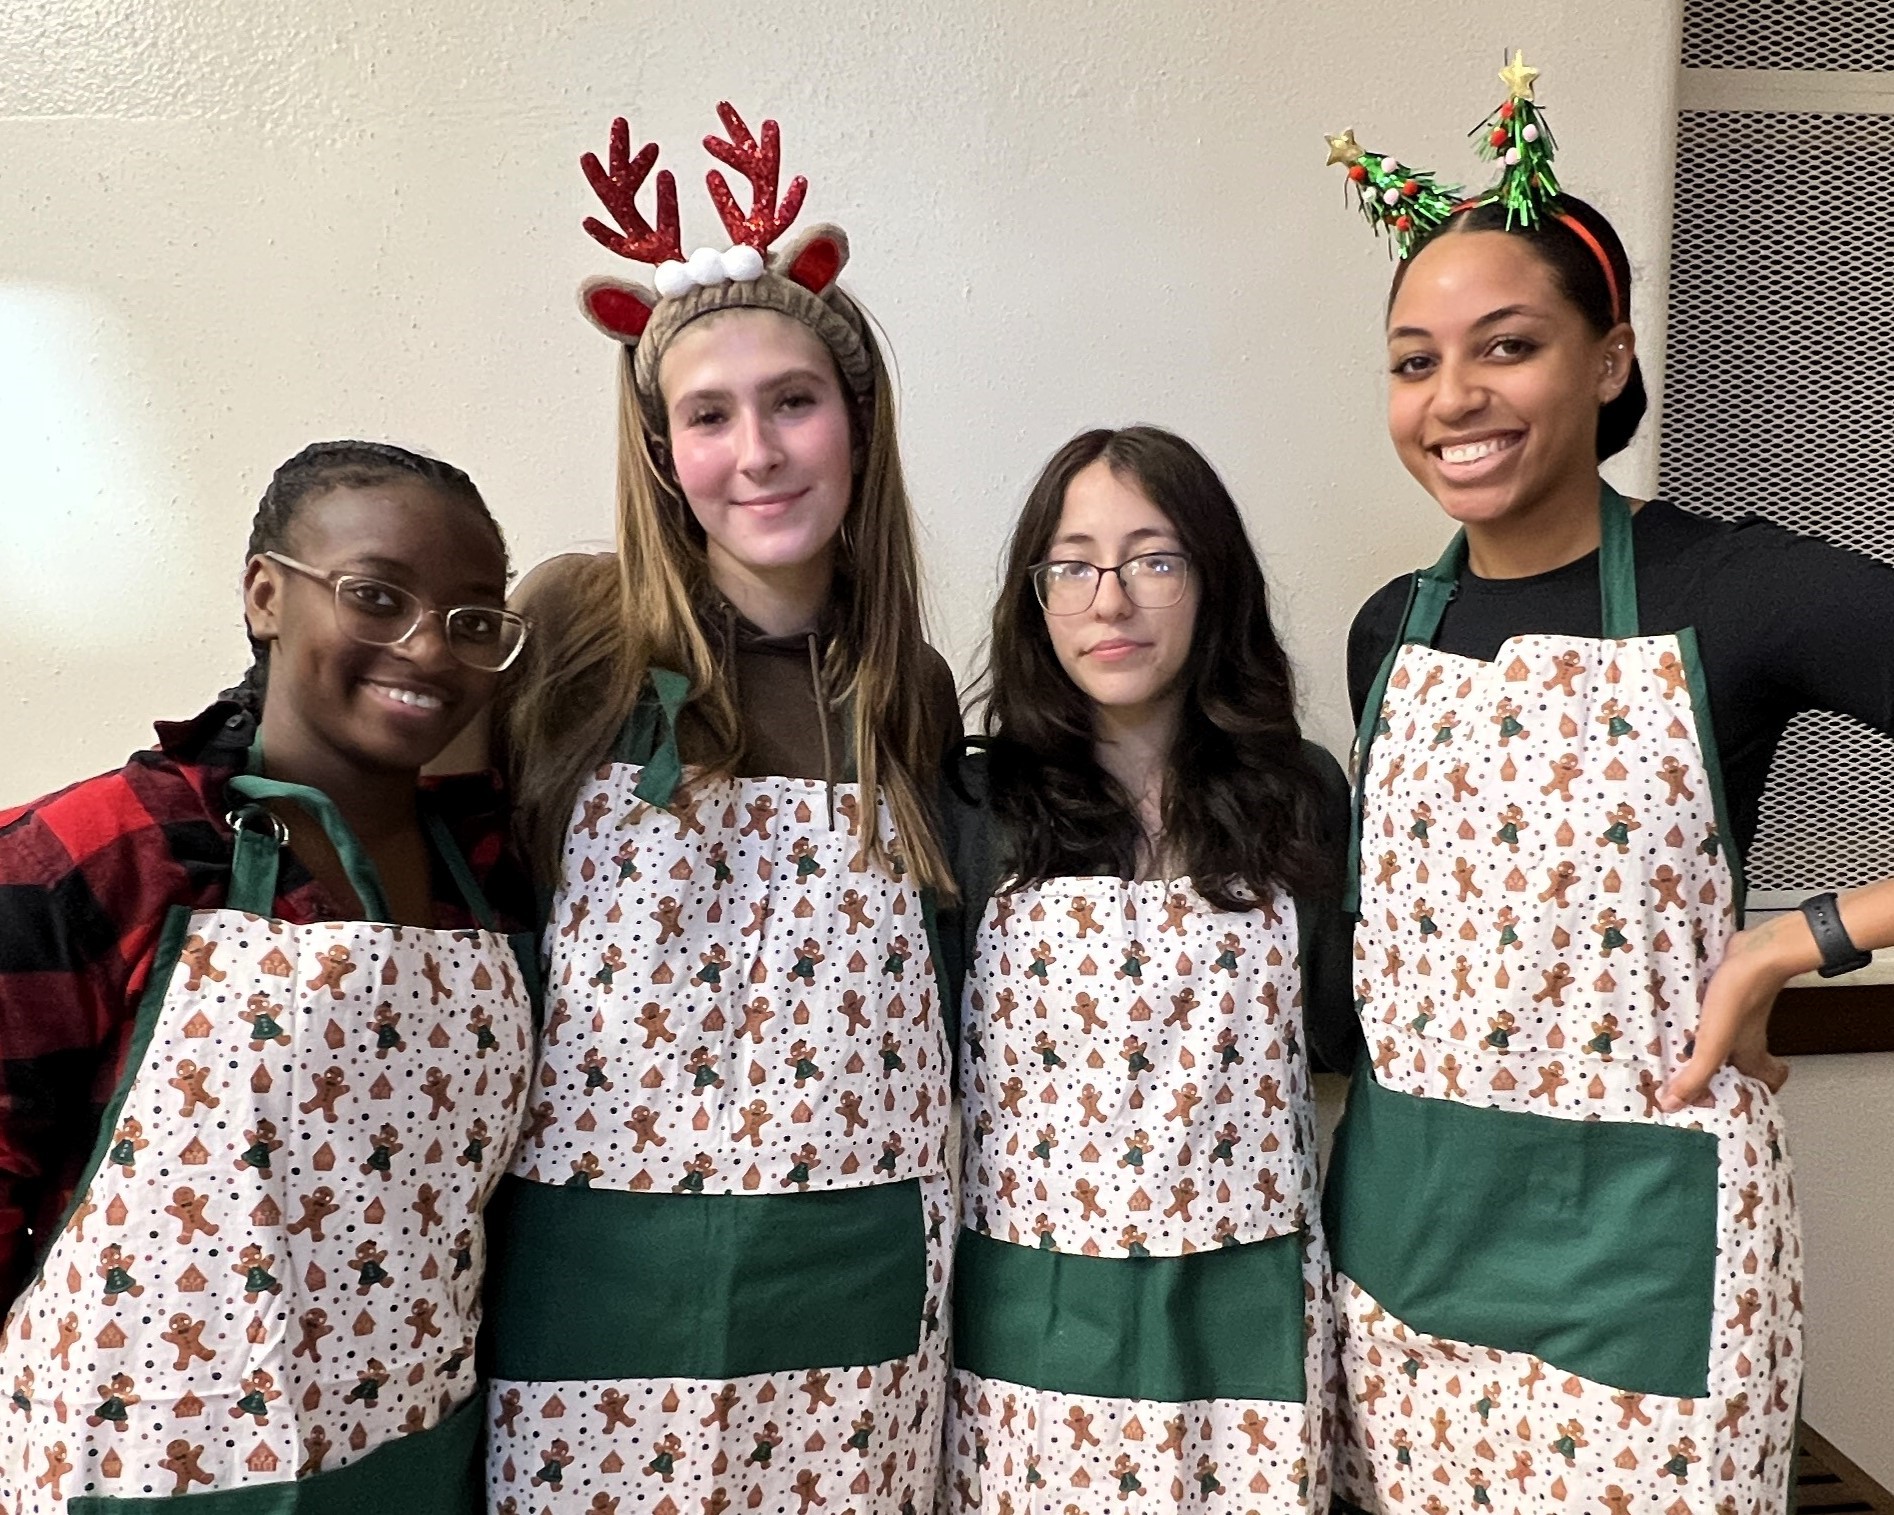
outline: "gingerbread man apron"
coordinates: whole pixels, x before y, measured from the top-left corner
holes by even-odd
[[[686,681],[660,671],[610,761],[580,790],[547,933],[550,1010],[528,1128],[497,1210],[488,1483],[493,1510],[797,1511],[801,1515],[926,1510],[933,1497],[946,1366],[941,1346],[951,1204],[944,1164],[950,1094],[930,911],[917,887],[867,857],[868,803],[858,786],[782,777],[712,780],[682,775],[674,737]]]
[[[1302,1030],[1295,906],[1276,899],[1251,912],[1220,912],[1186,884],[1087,877],[997,895],[987,903],[967,981],[960,1067],[964,1107],[961,1236],[956,1264],[955,1369],[948,1415],[945,1509],[1054,1514],[1070,1511],[1327,1511],[1325,1388],[1334,1363],[1326,1316],[1327,1270],[1316,1207],[1313,1104]]]
[[[316,791],[244,775],[229,786],[252,802],[238,813],[230,895],[223,909],[174,912],[160,945],[119,1093],[108,1109],[90,1174],[0,1337],[0,1378],[13,1392],[0,1427],[0,1508],[8,1515],[125,1515],[196,1498],[232,1515],[318,1515],[397,1506],[418,1515],[459,1515],[477,1499],[480,1397],[473,1358],[485,1251],[483,1213],[517,1133],[532,1056],[533,1010],[520,968],[443,825],[428,815],[430,835],[484,929],[450,932],[392,925],[375,871],[329,800]],[[322,821],[371,919],[300,925],[271,919],[281,832],[260,799],[292,799]]]
[[[1361,921],[1356,934],[1357,1000],[1373,1065],[1357,1073],[1326,1190],[1346,1391],[1337,1478],[1343,1495],[1375,1511],[1429,1509],[1749,1514],[1786,1508],[1801,1360],[1800,1239],[1778,1104],[1765,1087],[1726,1066],[1702,1106],[1667,1116],[1655,1096],[1688,1053],[1704,987],[1737,924],[1743,886],[1726,819],[1694,634],[1639,635],[1629,506],[1607,487],[1601,499],[1603,640],[1533,634],[1509,639],[1489,664],[1429,647],[1466,557],[1463,537],[1417,582],[1402,638],[1366,708],[1358,748]]]

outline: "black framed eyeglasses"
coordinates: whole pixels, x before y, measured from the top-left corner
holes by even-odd
[[[1035,565],[1030,571],[1034,590],[1043,609],[1050,615],[1079,614],[1093,605],[1103,576],[1115,575],[1126,598],[1135,606],[1148,609],[1167,608],[1181,602],[1189,582],[1190,560],[1183,552],[1154,552],[1134,556],[1113,567],[1078,560],[1051,560]]]
[[[439,619],[448,650],[459,662],[481,671],[498,672],[513,664],[524,644],[531,624],[525,617],[504,608],[485,605],[464,605],[442,609],[429,605],[404,588],[367,576],[321,569],[269,549],[260,556],[331,587],[337,628],[355,641],[374,646],[396,646],[410,639],[429,615]]]

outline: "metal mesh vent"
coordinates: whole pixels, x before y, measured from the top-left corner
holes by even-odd
[[[1894,563],[1894,266],[1894,221],[1865,204],[1845,165],[1886,161],[1894,151],[1894,116],[1692,110],[1680,114],[1669,333],[1660,460],[1664,492],[1700,512],[1730,518],[1754,513]],[[1894,873],[1894,741],[1843,717],[1810,713],[1793,722],[1772,768],[1748,869],[1754,889],[1799,891],[1850,886]],[[1894,49],[1894,7],[1874,22]]]
[[[1684,13],[1682,59],[1684,67],[1861,72],[1894,71],[1894,9],[1884,0],[1782,0],[1764,7],[1751,0],[1687,0]]]

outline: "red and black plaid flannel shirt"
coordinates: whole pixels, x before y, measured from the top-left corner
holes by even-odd
[[[152,973],[157,945],[170,908],[217,909],[227,893],[232,850],[224,782],[242,768],[255,726],[249,713],[221,702],[191,722],[158,725],[159,747],[134,754],[122,768],[0,813],[0,1303],[16,1297],[49,1230],[57,1225],[93,1147],[100,1121],[120,1079],[139,1000]],[[503,799],[493,778],[475,774],[426,785],[505,926],[530,919],[531,893],[506,850]],[[274,914],[304,924],[347,916],[287,853],[282,862]],[[444,930],[473,925],[450,874],[435,868],[436,924]]]

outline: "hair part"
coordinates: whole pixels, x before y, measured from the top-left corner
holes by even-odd
[[[1525,242],[1551,273],[1556,288],[1576,308],[1599,337],[1631,319],[1632,273],[1627,252],[1616,230],[1598,209],[1575,196],[1562,193],[1544,207],[1534,224],[1508,223],[1508,211],[1499,200],[1480,201],[1452,216],[1396,268],[1389,294],[1390,307],[1416,257],[1441,237],[1484,231],[1503,232]],[[1639,360],[1634,356],[1626,384],[1616,397],[1599,408],[1596,453],[1601,462],[1623,451],[1633,439],[1649,406]],[[1618,297],[1614,308],[1612,285],[1595,251],[1560,217],[1569,217],[1591,234],[1609,262]]]
[[[623,349],[619,380],[617,559],[599,559],[562,585],[557,605],[536,616],[536,635],[505,697],[503,731],[520,841],[533,866],[548,876],[555,871],[570,812],[584,778],[604,759],[655,667],[681,672],[690,679],[689,709],[706,738],[706,772],[732,773],[745,741],[734,689],[702,624],[701,610],[714,596],[703,533],[670,469],[668,437],[651,433],[635,387],[634,354]],[[880,345],[866,320],[861,321],[873,376],[872,400],[864,407],[837,378],[852,418],[858,461],[853,497],[840,532],[832,597],[835,630],[823,656],[830,699],[852,713],[852,753],[861,789],[888,800],[904,866],[923,884],[951,897],[953,884],[934,818],[940,759],[947,738],[919,676],[925,649],[914,522],[898,451],[894,393]],[[869,854],[886,867],[894,860],[871,807]]]
[[[1182,718],[1163,788],[1165,847],[1198,890],[1220,909],[1245,910],[1275,887],[1293,894],[1332,891],[1337,873],[1321,842],[1321,781],[1302,751],[1292,667],[1269,618],[1266,580],[1237,506],[1215,469],[1189,442],[1159,427],[1082,432],[1053,455],[1033,485],[1012,536],[976,699],[990,742],[990,791],[1008,840],[1011,887],[1029,887],[1063,875],[1137,876],[1147,845],[1134,799],[1096,760],[1092,702],[1059,664],[1030,576],[1057,532],[1069,484],[1081,470],[1101,460],[1169,517],[1199,585]]]
[[[337,489],[364,489],[395,482],[415,480],[471,507],[492,533],[505,561],[507,554],[503,532],[478,489],[465,472],[441,460],[391,444],[354,440],[314,442],[277,467],[257,506],[245,554],[246,563],[265,552],[286,550],[296,520],[305,506]],[[245,627],[253,661],[238,684],[220,697],[235,700],[260,719],[267,686],[269,649],[250,632],[247,620]]]

